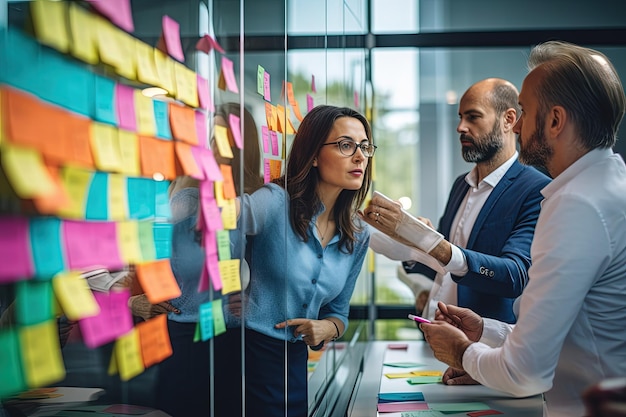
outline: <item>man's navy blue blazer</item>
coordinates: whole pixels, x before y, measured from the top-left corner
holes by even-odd
[[[548,177],[533,167],[525,166],[516,160],[495,187],[480,211],[471,232],[466,248],[460,248],[465,255],[469,271],[463,276],[452,275],[452,279],[457,283],[457,305],[471,309],[483,317],[492,318],[509,323],[515,323],[516,318],[513,312],[513,302],[522,292],[528,281],[528,269],[531,263],[530,248],[543,197],[540,192],[550,181]],[[448,241],[453,220],[469,188],[464,175],[458,177],[453,184],[444,213],[440,220],[438,229]]]

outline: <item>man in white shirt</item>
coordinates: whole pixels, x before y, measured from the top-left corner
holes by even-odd
[[[520,158],[524,163],[545,166],[554,180],[542,190],[544,199],[531,250],[532,265],[529,271],[529,283],[516,304],[518,318],[516,326],[481,317],[468,309],[441,304],[434,323],[420,325],[436,357],[450,366],[443,379],[446,384],[466,383],[472,379],[484,385],[518,396],[527,396],[545,392],[547,414],[551,417],[582,416],[585,412],[581,396],[586,388],[606,378],[626,375],[626,166],[622,158],[611,150],[626,107],[626,97],[619,77],[610,61],[600,52],[567,43],[552,41],[534,47],[529,58],[530,72],[524,81],[520,96],[522,116],[515,127],[520,143]]]

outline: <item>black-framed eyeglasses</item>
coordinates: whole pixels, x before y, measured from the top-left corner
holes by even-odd
[[[332,145],[337,145],[339,150],[342,155],[350,157],[356,153],[357,148],[360,148],[364,156],[368,158],[372,157],[378,147],[365,140],[359,143],[358,143],[351,139],[342,139],[342,140],[333,142],[325,143],[321,146]]]

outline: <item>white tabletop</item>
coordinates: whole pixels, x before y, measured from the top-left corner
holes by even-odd
[[[515,398],[501,392],[490,389],[481,385],[449,386],[440,383],[410,385],[405,378],[388,378],[383,375],[389,373],[409,372],[419,370],[437,370],[444,371],[448,367],[433,357],[430,347],[424,341],[397,342],[378,341],[371,342],[365,357],[363,376],[356,388],[357,392],[348,411],[349,417],[400,417],[401,413],[377,413],[378,393],[403,392],[422,392],[426,402],[438,403],[455,402],[481,402],[503,413],[502,417],[543,417],[543,400],[541,395],[524,398]],[[424,366],[409,368],[401,368],[382,365],[393,362],[416,362]],[[388,349],[389,344],[404,344],[408,345],[407,349]],[[447,414],[447,416],[468,416],[466,412],[455,414]]]

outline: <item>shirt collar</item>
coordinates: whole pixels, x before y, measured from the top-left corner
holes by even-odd
[[[480,188],[486,184],[494,188],[503,177],[508,170],[518,158],[518,152],[516,151],[511,158],[510,158],[493,171],[487,176],[483,178],[480,184],[477,184],[478,172],[476,164],[473,169],[466,175],[465,180],[471,188]]]

